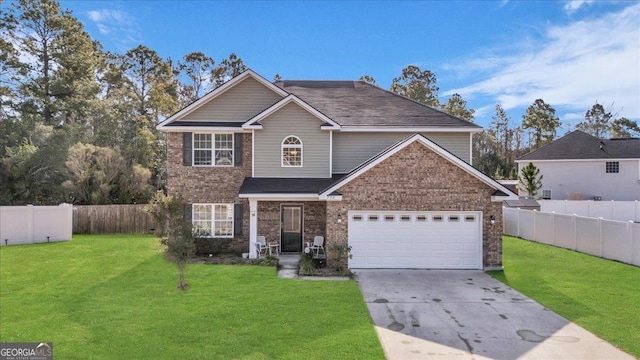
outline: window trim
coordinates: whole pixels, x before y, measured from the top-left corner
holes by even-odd
[[[192,217],[191,222],[194,227],[194,233],[197,237],[204,238],[234,238],[235,232],[235,221],[234,210],[235,203],[192,203]],[[195,226],[195,206],[208,206],[211,214],[211,218],[207,220],[197,220],[200,221],[207,221],[210,223],[211,233],[208,235],[198,235]],[[215,220],[215,214],[216,206],[226,206],[226,211],[231,213],[231,220]],[[231,226],[231,235],[216,235],[216,223],[224,223],[230,222]]]
[[[605,164],[605,173],[610,174],[615,174],[619,173],[620,163],[619,161],[606,161]]]
[[[293,135],[288,135],[284,137],[281,143],[280,156],[281,154],[281,167],[286,168],[299,168],[303,167],[304,155],[303,143],[301,139],[297,136]],[[285,141],[291,138],[295,138],[300,144],[286,144],[286,148],[290,149],[292,148],[299,149],[300,155],[300,165],[287,165],[284,160],[285,158]]]
[[[234,133],[220,132],[193,132],[192,137],[192,167],[233,167],[235,163],[235,138]],[[196,164],[196,159],[195,154],[196,150],[205,150],[209,150],[211,154],[211,164]],[[231,155],[230,164],[226,165],[216,165],[216,157],[215,155],[218,150],[230,151]],[[197,135],[211,135],[211,148],[207,149],[200,148],[196,149],[195,143]],[[231,145],[229,149],[225,148],[216,148],[215,142],[216,135],[226,135],[231,137]]]

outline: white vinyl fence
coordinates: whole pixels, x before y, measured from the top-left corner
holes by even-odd
[[[624,221],[631,221],[640,222],[640,201],[619,201],[565,200],[538,200],[541,206],[540,212],[554,212],[560,214],[577,215],[587,217],[597,218],[601,217],[605,219]]]
[[[604,258],[615,260],[640,267],[640,223],[635,223],[631,221],[619,221],[573,215],[560,214],[503,207],[503,232],[508,235],[515,236],[545,244],[561,247]]]
[[[4,206],[0,207],[0,246],[33,243],[61,241],[71,240],[72,236],[72,217],[73,207],[69,204],[64,204],[57,206]]]

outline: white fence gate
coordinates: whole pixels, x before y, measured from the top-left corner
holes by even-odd
[[[640,223],[635,223],[631,221],[619,221],[573,215],[560,214],[503,207],[503,232],[508,235],[522,238],[546,244],[569,249],[604,258],[615,260],[640,267]]]
[[[6,206],[0,207],[0,246],[19,244],[60,241],[70,240],[72,237],[72,215],[73,207],[69,204],[63,204],[59,206]]]

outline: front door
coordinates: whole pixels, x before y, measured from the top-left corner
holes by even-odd
[[[286,252],[302,252],[302,206],[298,205],[283,205],[281,211],[281,251]]]

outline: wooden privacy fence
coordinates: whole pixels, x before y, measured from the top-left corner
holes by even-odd
[[[80,234],[124,233],[141,234],[152,233],[155,225],[150,214],[145,211],[146,204],[132,205],[117,204],[119,205],[76,205],[73,209],[73,233]]]

